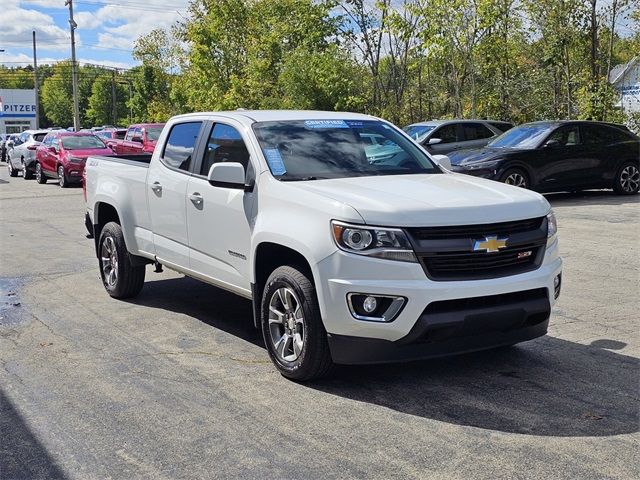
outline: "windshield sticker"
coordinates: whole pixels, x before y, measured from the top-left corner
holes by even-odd
[[[304,122],[306,128],[311,129],[317,129],[338,128],[349,128],[346,122],[342,120],[308,120]]]
[[[278,148],[264,148],[264,155],[273,175],[284,175],[286,172],[286,168],[283,161],[282,157]]]
[[[359,127],[364,127],[364,125],[365,125],[363,121],[346,121],[346,123],[350,128]]]

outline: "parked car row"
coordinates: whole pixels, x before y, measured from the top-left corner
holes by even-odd
[[[530,123],[511,128],[510,123],[473,120],[454,121],[423,122],[405,127],[405,131],[432,154],[447,154],[452,165],[452,171],[490,179],[541,192],[562,191],[576,191],[593,188],[611,188],[618,194],[637,194],[640,186],[640,139],[624,126],[610,123],[585,121],[547,121]]]
[[[90,155],[139,154],[151,154],[164,124],[135,124],[126,129],[105,126],[95,130],[89,129],[78,132],[72,132],[62,129],[28,130],[16,135],[7,135],[2,144],[3,160],[7,160],[7,167],[11,177],[17,177],[20,171],[26,181],[35,177],[39,184],[46,183],[48,179],[56,179],[62,188],[81,183],[86,159]]]

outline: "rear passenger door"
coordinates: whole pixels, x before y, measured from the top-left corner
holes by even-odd
[[[243,138],[241,125],[227,119],[207,125],[206,136],[207,140],[193,176],[189,179],[186,208],[189,239],[191,269],[238,293],[248,295],[250,291],[250,269],[249,260],[255,196],[254,192],[241,189],[215,187],[208,183],[208,174],[212,165],[222,162],[240,162],[245,168],[247,183],[255,178],[255,170],[250,160],[249,142]]]
[[[187,188],[199,135],[203,122],[194,120],[174,124],[171,128],[163,148],[158,157],[151,162],[147,178],[147,198],[153,233],[153,241],[157,257],[164,263],[184,268],[189,268],[189,253],[185,205]]]
[[[462,129],[461,143],[460,148],[468,149],[483,148],[495,134],[488,127],[481,123],[475,123],[465,122],[460,124],[460,128]]]

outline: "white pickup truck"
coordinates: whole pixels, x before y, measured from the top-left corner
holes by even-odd
[[[447,158],[434,159],[393,124],[367,115],[333,112],[285,111],[236,111],[186,114],[172,118],[164,127],[153,155],[143,161],[136,157],[89,157],[86,172],[87,215],[93,230],[102,279],[107,292],[114,298],[133,297],[143,288],[146,264],[161,265],[253,300],[255,326],[261,329],[269,356],[283,375],[300,381],[324,376],[333,365],[401,361],[510,345],[546,334],[552,305],[560,293],[562,260],[559,256],[555,218],[546,199],[535,192],[447,171]]]

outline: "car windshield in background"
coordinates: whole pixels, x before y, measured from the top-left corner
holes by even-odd
[[[61,139],[63,147],[67,150],[94,149],[102,149],[106,147],[102,140],[97,137],[93,135],[83,135],[81,136],[63,136]]]
[[[159,126],[155,127],[146,127],[147,136],[148,140],[155,141],[157,141],[163,128],[162,126]]]
[[[390,126],[380,121],[322,120],[308,120],[304,121],[280,121],[260,122],[252,125],[272,174],[280,180],[307,180],[382,175],[440,173],[439,168],[414,144]]]
[[[542,124],[540,125],[522,125],[511,129],[504,133],[488,144],[489,147],[500,148],[535,149],[540,143],[551,131],[551,125]]]
[[[423,140],[427,134],[435,128],[435,125],[412,125],[404,128],[404,131],[415,140],[419,142]]]

